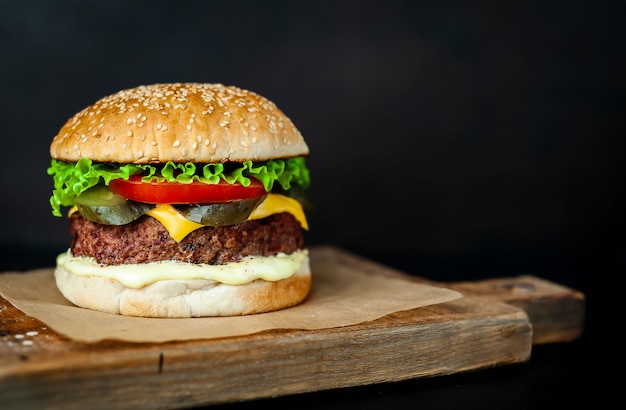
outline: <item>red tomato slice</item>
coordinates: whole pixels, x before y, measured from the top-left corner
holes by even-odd
[[[257,198],[266,194],[263,184],[258,180],[250,177],[251,183],[247,188],[239,183],[230,184],[222,180],[217,184],[208,184],[196,181],[188,184],[173,182],[141,182],[141,175],[133,175],[128,180],[116,179],[110,181],[109,188],[113,193],[134,201],[157,204],[161,203],[174,204],[205,203],[217,203],[228,202],[236,200]]]

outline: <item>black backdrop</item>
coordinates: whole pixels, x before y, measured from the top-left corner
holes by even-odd
[[[2,269],[23,269],[54,264],[54,255],[68,247],[67,221],[52,216],[48,204],[52,183],[47,173],[49,142],[67,118],[99,98],[123,88],[158,82],[220,82],[254,90],[274,101],[294,121],[310,145],[311,199],[316,208],[308,215],[311,228],[306,235],[310,244],[331,244],[435,280],[456,280],[530,273],[590,292],[593,275],[625,268],[623,120],[618,117],[624,107],[623,62],[624,6],[617,2],[318,1],[72,1],[0,0],[0,56],[3,186],[0,204]]]

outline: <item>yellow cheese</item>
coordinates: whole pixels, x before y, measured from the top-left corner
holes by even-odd
[[[175,209],[172,205],[166,204],[157,204],[155,207],[147,211],[146,214],[158,220],[168,231],[171,237],[178,242],[195,230],[204,226],[187,219]],[[270,193],[266,197],[249,216],[247,220],[261,219],[280,212],[289,212],[298,220],[303,228],[308,230],[308,224],[302,206],[297,200],[283,195]],[[78,209],[74,206],[69,212],[70,215]]]
[[[303,228],[308,230],[308,224],[301,204],[296,200],[287,196],[278,194],[268,194],[265,200],[255,208],[247,220],[259,219],[264,218],[273,214],[283,212],[290,212],[298,220]]]
[[[147,211],[146,214],[158,220],[168,231],[170,235],[175,241],[179,242],[190,233],[195,230],[203,227],[203,225],[194,222],[187,219],[172,206],[168,204],[157,204],[155,207]]]

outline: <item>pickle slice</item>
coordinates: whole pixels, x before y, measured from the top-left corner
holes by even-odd
[[[79,195],[75,201],[76,205],[97,206],[114,206],[126,204],[127,199],[112,192],[107,186],[101,184],[90,188]]]
[[[111,205],[89,205],[81,204],[77,201],[76,205],[81,215],[87,219],[100,224],[111,225],[122,225],[127,224],[137,219],[150,209],[153,205],[133,201],[129,201],[124,199],[123,203]]]
[[[180,205],[176,206],[177,210],[184,216],[191,221],[207,226],[226,226],[240,223],[245,221],[256,207],[257,205],[261,203],[265,196],[257,198],[240,200],[223,203]]]

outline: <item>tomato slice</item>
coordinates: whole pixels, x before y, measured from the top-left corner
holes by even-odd
[[[133,175],[128,180],[116,179],[110,181],[109,188],[113,193],[134,201],[156,204],[179,204],[202,203],[221,203],[244,199],[257,198],[266,194],[263,184],[258,180],[250,177],[251,183],[247,188],[239,183],[230,184],[222,180],[217,184],[208,184],[196,181],[188,184],[173,182],[143,182],[140,175]]]

